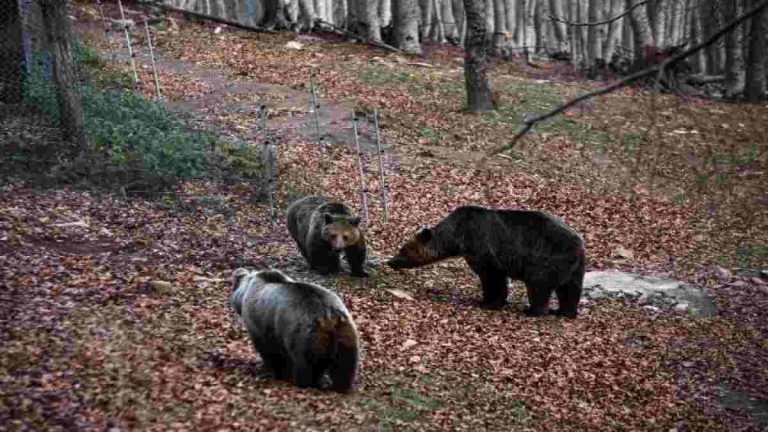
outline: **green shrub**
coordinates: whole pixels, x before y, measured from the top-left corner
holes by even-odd
[[[105,153],[112,164],[119,167],[128,166],[136,166],[151,174],[167,177],[191,178],[205,170],[205,155],[206,145],[211,144],[213,140],[211,136],[189,132],[156,102],[147,100],[141,95],[131,91],[115,92],[96,92],[86,85],[82,92],[83,107],[86,130],[91,137],[94,150]]]

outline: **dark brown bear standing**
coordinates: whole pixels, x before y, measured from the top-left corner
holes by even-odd
[[[524,312],[530,316],[548,315],[552,291],[556,291],[560,309],[554,314],[576,318],[581,293],[585,267],[583,241],[577,233],[558,219],[540,211],[492,210],[476,206],[463,206],[457,208],[434,227],[423,229],[402,247],[397,255],[387,262],[391,267],[397,269],[420,267],[447,258],[461,256],[481,279],[484,307],[498,308],[505,305],[508,294],[508,278],[522,281],[526,284],[530,307]]]
[[[354,216],[350,209],[342,203],[322,196],[309,196],[298,200],[290,205],[287,211],[287,223],[289,232],[296,242],[301,253],[312,268],[323,274],[336,273],[340,268],[340,252],[344,252],[352,274],[359,277],[367,276],[364,267],[366,256],[366,243],[362,232],[359,227],[360,218]]]
[[[274,372],[277,378],[290,380],[300,387],[321,387],[322,378],[326,374],[330,377],[332,389],[341,392],[352,392],[358,367],[359,337],[351,316],[341,300],[336,294],[320,286],[296,281],[276,270],[252,271],[241,268],[233,272],[233,285],[230,300],[231,307],[241,316],[251,339],[266,368]]]

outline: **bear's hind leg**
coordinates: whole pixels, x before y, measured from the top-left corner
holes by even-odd
[[[505,272],[493,271],[488,271],[480,275],[483,294],[483,298],[481,304],[483,307],[495,309],[501,308],[507,304],[507,299],[509,292],[507,276]]]
[[[527,286],[527,290],[529,298],[530,306],[524,310],[525,315],[530,316],[546,316],[549,312],[549,304],[552,292],[551,288],[546,288],[533,286],[531,287]]]
[[[354,245],[345,249],[345,253],[347,261],[349,264],[352,275],[358,277],[367,277],[368,275],[364,268],[366,257],[366,249],[365,245]]]

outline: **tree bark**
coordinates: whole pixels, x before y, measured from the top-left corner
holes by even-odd
[[[493,48],[501,53],[507,47],[509,38],[508,35],[508,30],[506,27],[506,10],[504,0],[487,0],[493,4],[493,11],[494,25],[492,43]]]
[[[378,14],[378,0],[355,0],[357,11],[356,16],[358,20],[358,31],[362,32],[362,35],[371,40],[376,41],[381,41],[381,32]]]
[[[1,0],[0,7],[4,12],[0,18],[0,51],[3,55],[0,59],[0,101],[8,103],[20,103],[22,98],[22,63],[23,59],[22,48],[21,22],[17,0]]]
[[[610,23],[607,32],[607,38],[603,47],[602,57],[607,62],[611,62],[617,46],[621,41],[622,32],[621,31],[623,24],[624,18],[621,18]],[[622,12],[622,0],[608,0],[605,10],[604,19],[609,19],[616,16]]]
[[[69,3],[59,0],[41,0],[40,4],[48,42],[53,58],[53,79],[59,95],[60,119],[64,139],[73,143],[85,150],[88,144],[84,129],[82,109],[80,96],[76,89],[77,79],[71,44],[72,34],[70,18]]]
[[[427,41],[429,38],[429,32],[431,27],[432,11],[432,0],[419,0],[418,4],[419,4],[420,17],[419,22],[419,36],[421,41]]]
[[[442,10],[442,18],[444,22],[444,29],[445,37],[450,43],[459,44],[459,33],[458,29],[459,27],[453,8],[453,4],[451,0],[441,0]]]
[[[602,56],[601,43],[599,31],[603,26],[592,25],[588,27],[587,44],[587,69],[590,71],[594,71],[598,66],[598,61]],[[602,3],[598,0],[589,0],[588,11],[588,22],[593,23],[599,21],[599,12],[602,8]]]
[[[552,21],[551,24],[558,48],[557,51],[561,51],[566,43],[567,35],[567,29],[564,23],[557,21]],[[549,0],[550,4],[550,11],[553,16],[562,20],[565,16],[562,5],[561,0]]]
[[[464,69],[468,106],[470,111],[474,113],[486,112],[493,109],[492,97],[487,75],[489,66],[487,49],[488,45],[486,23],[484,13],[486,9],[486,1],[492,0],[464,0],[464,4],[467,23],[467,30],[465,52],[465,62]]]
[[[284,11],[284,4],[283,0],[264,0],[265,14],[262,26],[268,28],[274,28],[281,29],[288,28],[288,22],[286,19]]]
[[[419,13],[418,0],[392,0],[393,14],[394,36],[396,46],[406,52],[413,54],[420,54],[421,50],[419,42]]]
[[[726,62],[725,73],[726,97],[731,98],[743,91],[744,85],[744,60],[742,54],[742,48],[740,43],[742,38],[741,26],[731,32],[727,33],[724,38]],[[738,13],[738,6],[735,0],[731,2],[726,2],[722,5],[723,9],[724,21],[729,22],[735,19]]]
[[[637,70],[643,68],[647,63],[646,59],[647,55],[646,50],[655,49],[648,18],[647,11],[644,7],[635,7],[629,15],[633,36],[633,42],[634,62],[633,69]],[[625,7],[628,9],[633,7],[642,0],[626,0]]]
[[[768,7],[764,7],[761,12],[759,12],[751,18],[748,44],[749,42],[746,64],[746,69],[744,95],[746,100],[751,101],[756,101],[764,99],[766,95],[766,53],[765,49],[766,41],[766,21],[768,18]],[[752,0],[751,6],[756,6],[761,0]]]

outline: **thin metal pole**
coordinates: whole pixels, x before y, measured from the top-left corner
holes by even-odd
[[[121,0],[118,0],[118,4],[121,17],[121,21],[123,25],[123,29],[126,40],[127,47],[129,56],[134,80],[134,84],[138,83],[138,77],[132,48],[130,35],[126,23],[124,11]]]
[[[153,49],[152,38],[147,21],[145,19],[144,24],[144,28],[150,55],[152,68],[153,72],[153,76],[156,92],[156,97],[158,101],[162,100],[157,71],[155,59]]]
[[[376,141],[377,151],[379,155],[380,184],[380,193],[383,209],[383,215],[384,223],[387,223],[388,219],[388,212],[385,177],[384,164],[383,160],[384,158],[384,151],[381,145],[379,124],[378,121],[378,110],[374,107],[374,124],[376,136]]]
[[[359,171],[360,181],[360,186],[361,200],[362,208],[364,212],[364,224],[367,224],[369,219],[368,216],[368,211],[367,196],[365,187],[365,183],[361,149],[358,137],[358,133],[356,121],[356,116],[354,110],[352,113],[352,121],[354,134],[354,138],[357,152]]]
[[[318,143],[321,151],[324,151],[324,146],[323,141],[320,136],[319,117],[319,105],[317,102],[317,98],[315,89],[314,76],[314,72],[310,72],[310,101],[312,105],[311,110],[313,117],[314,130],[316,139],[318,139]]]

